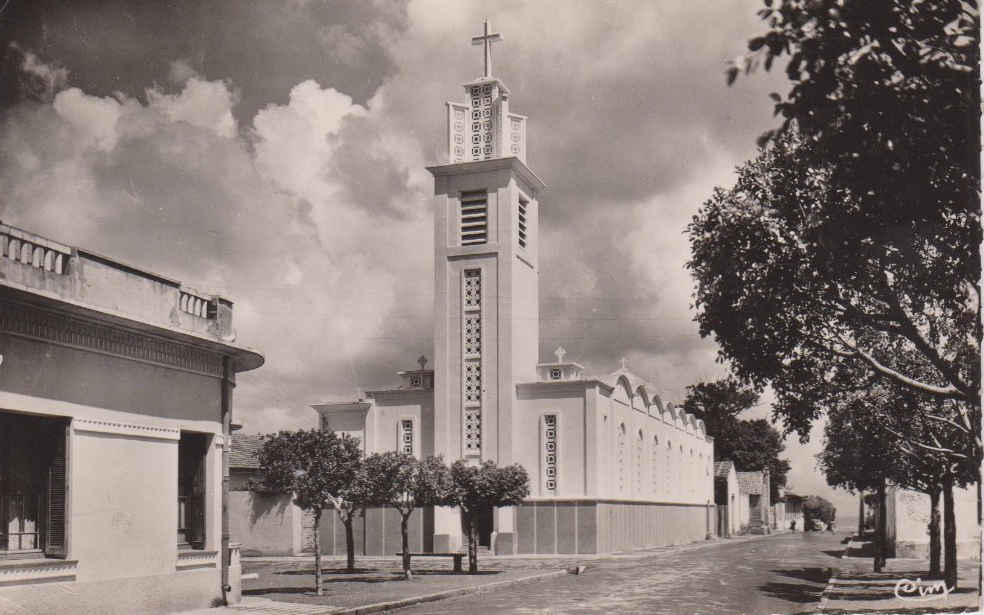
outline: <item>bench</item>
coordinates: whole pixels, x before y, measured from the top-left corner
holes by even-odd
[[[462,572],[462,559],[467,554],[459,552],[451,552],[449,553],[410,553],[409,555],[411,559],[415,557],[449,557],[453,558],[453,570],[456,572]],[[396,553],[396,555],[402,557],[404,553]]]

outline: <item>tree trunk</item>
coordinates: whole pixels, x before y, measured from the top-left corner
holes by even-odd
[[[471,516],[469,516],[468,528],[469,536],[469,573],[474,574],[478,572],[477,548],[478,544],[478,530],[476,520]]]
[[[878,507],[876,525],[875,549],[874,564],[874,572],[881,572],[886,564],[887,543],[886,492],[885,480],[883,478],[877,488]]]
[[[346,545],[347,567],[348,572],[354,571],[355,557],[353,523],[354,511],[350,511],[343,520],[344,528],[345,526]]]
[[[321,560],[321,549],[319,528],[322,511],[319,509],[314,512],[314,540],[315,562],[315,571],[316,595],[320,596],[323,595],[323,580]]]
[[[929,575],[935,578],[939,578],[941,574],[941,552],[940,529],[940,513],[939,509],[940,493],[940,488],[937,486],[929,491],[930,501],[930,520],[928,525],[929,541],[929,554],[930,560]]]
[[[408,579],[412,578],[410,567],[411,562],[408,537],[408,524],[409,514],[405,514],[401,510],[401,527],[402,549],[402,563],[404,575]]]
[[[859,491],[859,507],[858,530],[858,538],[861,539],[864,533],[864,491]]]
[[[957,589],[957,562],[955,517],[953,495],[953,478],[950,474],[943,479],[943,496],[944,510],[943,514],[944,568],[944,579],[947,587],[953,590]]]

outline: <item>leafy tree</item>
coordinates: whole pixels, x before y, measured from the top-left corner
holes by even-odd
[[[402,557],[403,572],[407,579],[411,578],[410,564],[411,560],[408,536],[408,521],[415,509],[428,506],[439,506],[447,504],[451,491],[451,479],[449,470],[441,457],[430,456],[421,461],[408,454],[397,452],[373,453],[364,462],[365,483],[373,487],[371,499],[374,504],[396,508],[401,517]]]
[[[481,512],[494,507],[518,505],[529,495],[529,478],[525,469],[517,464],[497,468],[495,461],[486,461],[479,466],[469,465],[463,460],[458,460],[451,465],[452,492],[448,504],[460,506],[463,524],[466,531],[468,544],[469,573],[478,572],[477,556],[478,536],[478,517]]]
[[[929,398],[955,401],[953,421],[980,446],[980,264],[976,250],[981,241],[978,148],[979,90],[977,84],[979,14],[975,2],[890,0],[882,3],[835,0],[766,0],[760,15],[768,25],[766,33],[749,41],[750,55],[729,70],[729,81],[744,69],[789,55],[786,72],[792,83],[786,97],[773,94],[783,125],[763,138],[771,144],[757,159],[745,165],[733,190],[717,190],[690,224],[692,259],[689,265],[697,280],[696,304],[702,335],[713,335],[741,378],[772,385],[778,394],[777,413],[805,439],[811,424],[843,381],[866,381],[876,374]]]
[[[830,502],[821,496],[812,495],[807,497],[803,504],[804,526],[804,530],[807,531],[817,526],[816,522],[820,522],[829,525],[834,522],[836,514],[836,509]]]
[[[846,488],[850,491],[874,491],[877,510],[875,533],[876,552],[873,563],[875,572],[880,572],[885,564],[887,555],[886,530],[886,486],[892,482],[897,482],[905,474],[898,462],[902,455],[897,438],[885,428],[883,415],[893,400],[888,391],[883,387],[858,392],[843,404],[828,409],[828,421],[825,431],[825,445],[818,457],[820,467],[824,472],[829,485]]]
[[[345,434],[339,436],[332,431],[313,429],[312,430],[282,431],[275,435],[266,435],[258,456],[261,471],[268,488],[293,494],[295,505],[314,515],[314,538],[316,591],[317,595],[323,595],[320,537],[318,529],[323,511],[332,505],[338,510],[345,508],[344,494],[355,483],[361,459],[361,452],[357,441]],[[353,549],[349,541],[349,568],[353,565]]]
[[[703,382],[687,387],[687,396],[683,404],[684,409],[704,421],[708,435],[714,437],[714,460],[731,460],[739,471],[756,471],[769,468],[771,479],[771,501],[778,501],[779,489],[786,484],[786,477],[790,469],[789,461],[778,457],[784,450],[781,434],[764,419],[744,420],[737,418],[740,413],[755,405],[760,396],[753,388],[744,386],[732,378],[709,383]]]

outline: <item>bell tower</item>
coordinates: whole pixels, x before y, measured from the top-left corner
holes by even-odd
[[[485,23],[484,33],[471,40],[484,48],[484,75],[464,85],[467,103],[446,103],[448,163],[427,168],[435,178],[435,337],[435,452],[450,461],[462,458],[475,463],[490,459],[502,464],[512,463],[512,420],[517,382],[536,380],[539,337],[538,281],[538,198],[546,186],[526,165],[526,117],[509,111],[509,91],[500,79],[492,75],[491,44],[503,39]],[[460,540],[460,525],[455,529],[455,521],[436,517],[435,548],[456,548]],[[450,543],[441,544],[446,535]]]

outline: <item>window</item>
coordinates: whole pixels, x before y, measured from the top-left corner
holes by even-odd
[[[557,415],[553,414],[543,415],[542,422],[542,446],[543,490],[545,494],[554,495],[557,489],[557,458],[558,452]]]
[[[179,549],[205,549],[205,526],[206,460],[209,438],[208,434],[182,431],[180,436],[178,454],[178,524],[177,537]]]
[[[625,451],[626,429],[625,424],[621,423],[618,429],[617,436],[617,460],[619,472],[618,478],[619,480],[619,492],[624,493],[626,489],[625,480],[626,468]]]
[[[518,213],[518,238],[519,246],[523,248],[527,248],[527,212],[529,203],[525,198],[521,197],[519,198]]]
[[[460,217],[460,237],[461,245],[474,245],[487,243],[488,230],[487,193],[483,191],[475,191],[471,192],[462,192],[460,199],[461,206]]]
[[[658,436],[654,436],[652,444],[651,457],[651,488],[654,495],[658,493],[659,487],[658,481],[659,481],[658,465],[659,465],[658,459],[659,455],[659,443]]]
[[[562,370],[559,368],[551,368],[550,373],[550,378],[553,380],[560,380],[562,377]]]
[[[413,419],[402,419],[400,422],[400,451],[405,454],[414,455],[414,436]]]
[[[21,557],[29,554],[63,556],[66,552],[65,519],[66,440],[67,420],[0,412],[0,559],[6,555]]]
[[[411,374],[409,377],[409,386],[415,388],[421,388],[421,376],[418,374]]]
[[[462,291],[462,412],[464,455],[481,455],[482,393],[482,329],[481,313],[482,281],[480,269],[468,269],[463,272]]]

